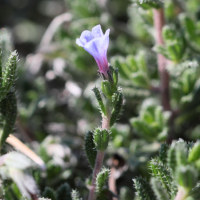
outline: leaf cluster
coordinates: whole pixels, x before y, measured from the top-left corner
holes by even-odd
[[[200,172],[199,167],[200,155],[199,157],[200,147],[200,142],[198,141],[194,144],[185,142],[181,139],[178,141],[174,141],[170,147],[166,144],[162,144],[159,153],[159,157],[155,158],[150,161],[150,167],[152,178],[149,184],[145,179],[141,178],[134,178],[135,187],[138,193],[140,199],[143,199],[144,192],[142,193],[140,191],[146,191],[146,198],[153,199],[154,194],[158,200],[165,200],[174,199],[178,193],[183,193],[185,196],[185,198],[198,199],[199,192],[198,190],[199,174]],[[150,188],[154,191],[152,195],[152,191],[146,188]]]

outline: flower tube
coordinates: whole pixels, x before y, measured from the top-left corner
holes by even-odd
[[[80,37],[76,39],[76,43],[80,46],[82,47],[89,53],[93,56],[96,61],[99,68],[99,72],[104,75],[104,77],[108,78],[107,71],[108,73],[109,69],[107,58],[107,51],[109,43],[109,35],[110,29],[109,29],[103,34],[102,30],[100,25],[96,25],[98,26],[93,27],[91,32],[87,30],[83,31]]]

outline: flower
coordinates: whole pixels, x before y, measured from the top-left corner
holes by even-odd
[[[83,31],[79,39],[78,37],[76,40],[77,45],[81,46],[82,47],[89,53],[93,56],[97,63],[99,68],[100,73],[104,74],[106,78],[107,76],[107,72],[109,69],[107,58],[107,51],[109,43],[109,35],[110,29],[109,29],[103,34],[102,30],[100,25],[96,25],[98,26],[93,27],[91,32],[87,30]]]

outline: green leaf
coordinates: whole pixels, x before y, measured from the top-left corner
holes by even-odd
[[[165,190],[162,186],[161,182],[156,178],[152,178],[151,181],[152,188],[156,196],[156,199],[159,200],[169,200],[170,198],[166,191]]]
[[[197,184],[198,173],[196,169],[192,166],[187,165],[185,166],[181,166],[177,168],[176,173],[176,180],[180,187],[181,186],[185,188],[185,189],[189,191],[190,190]]]
[[[159,162],[158,158],[154,159],[153,158],[150,162],[150,169],[151,167],[153,177],[157,178],[161,183],[162,185],[165,189],[169,196],[171,197],[171,191],[170,186],[172,182],[172,179],[169,169],[164,165],[160,163]]]
[[[141,177],[136,177],[138,178],[133,179],[135,190],[136,188],[137,194],[140,200],[154,200],[155,198],[154,192],[153,191],[150,185],[146,180],[147,179],[145,179]]]
[[[137,62],[134,57],[133,55],[128,55],[126,58],[126,60],[127,66],[131,74],[132,73],[139,71],[138,70]]]
[[[188,154],[187,149],[186,143],[182,140],[179,140],[176,144],[176,155],[177,165],[186,165],[188,161],[187,160],[188,155],[186,154]]]
[[[0,30],[0,43],[1,49],[2,59],[1,64],[2,62],[2,68],[6,66],[6,63],[9,57],[11,51],[13,51],[13,46],[11,36],[10,30],[9,32],[8,30],[4,28]]]
[[[141,71],[139,71],[137,72],[132,74],[132,79],[134,84],[139,87],[148,88],[150,87],[150,82],[148,78],[146,73]]]
[[[116,68],[113,73],[114,88],[115,87],[116,89],[118,82],[118,69]]]
[[[56,191],[56,200],[72,200],[71,193],[71,189],[68,183],[65,183],[59,187]]]
[[[11,87],[13,84],[16,78],[17,65],[18,59],[18,55],[16,51],[12,52],[9,58],[5,68],[3,72],[2,79],[3,79],[2,82],[2,86],[0,90],[0,94],[4,96],[11,88]],[[1,98],[2,100],[2,97]]]
[[[168,163],[167,162],[167,153],[169,149],[169,145],[168,145],[164,143],[162,144],[161,145],[161,146],[159,150],[159,160],[164,164]]]
[[[95,146],[98,151],[105,151],[107,149],[110,138],[110,132],[106,129],[96,128],[93,135],[94,141]]]
[[[99,107],[103,115],[106,116],[106,111],[102,98],[100,91],[97,87],[93,88],[92,90],[94,93],[96,97],[97,101],[99,105]]]
[[[130,121],[133,127],[138,133],[139,134],[143,135],[141,136],[145,138],[146,138],[146,139],[151,141],[154,140],[157,135],[157,133],[152,132],[152,131],[148,124],[144,122],[139,119],[135,118],[132,118]]]
[[[9,92],[6,96],[6,98],[2,100],[0,104],[1,110],[3,110],[4,119],[3,126],[3,130],[0,136],[0,146],[2,146],[11,132],[15,123],[16,118],[17,114],[17,102],[15,94],[15,92]],[[4,106],[4,108],[1,107]]]
[[[88,131],[85,136],[85,151],[89,162],[92,167],[93,168],[94,168],[97,154],[97,152],[94,141],[93,140],[93,133],[92,131]]]
[[[176,167],[177,167],[176,154],[176,147],[175,149],[176,145],[176,142],[175,141],[173,142],[172,143],[168,151],[167,162],[170,169],[171,169],[172,175],[175,175]]]
[[[52,200],[56,200],[55,192],[54,192],[52,188],[48,187],[46,187],[44,191],[42,196],[46,198],[48,198]]]
[[[103,189],[103,187],[107,181],[110,173],[110,170],[106,168],[102,168],[102,169],[98,174],[96,178],[96,193],[99,194],[100,194]]]
[[[117,119],[122,107],[123,103],[123,94],[121,90],[122,89],[118,89],[118,95],[116,97],[115,101],[111,114],[110,123],[110,127],[113,126]]]
[[[80,195],[78,191],[76,190],[72,190],[71,195],[72,196],[72,200],[82,200],[82,198],[80,198]]]
[[[124,79],[128,79],[130,78],[130,74],[132,73],[125,62],[125,59],[124,58],[120,56],[117,56],[112,59],[113,67],[114,65],[117,69],[118,68],[120,74]]]
[[[194,145],[192,149],[190,151],[188,156],[188,160],[189,162],[193,162],[199,159],[200,157],[200,141],[197,141]]]
[[[103,92],[108,99],[111,99],[114,92],[113,90],[112,92],[112,84],[106,80],[105,80],[101,82],[101,88]]]

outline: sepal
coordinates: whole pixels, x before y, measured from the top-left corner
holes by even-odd
[[[113,106],[111,114],[110,123],[110,127],[113,126],[117,119],[122,107],[123,103],[123,94],[121,90],[122,89],[118,89],[117,94],[114,95],[114,98],[116,99],[112,99],[112,106]]]
[[[113,76],[114,87],[116,88],[118,83],[118,69],[116,69],[118,68],[114,69]]]
[[[112,87],[111,83],[109,81],[105,80],[101,82],[101,87],[103,92],[108,99],[111,99],[113,94]]]
[[[99,105],[99,107],[103,115],[106,116],[106,111],[103,101],[100,91],[97,87],[94,87],[92,90],[94,93]]]
[[[107,73],[108,77],[108,81],[112,84],[112,89],[113,91],[117,89],[116,88],[118,83],[118,69],[113,67],[113,66],[109,64],[109,69]]]

